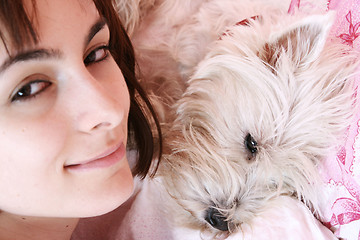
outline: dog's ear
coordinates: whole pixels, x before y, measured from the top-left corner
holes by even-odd
[[[283,31],[274,34],[268,39],[270,39],[264,46],[261,58],[271,66],[276,68],[277,64],[282,57],[286,56],[294,63],[300,65],[306,65],[316,60],[319,56],[324,47],[330,29],[333,21],[333,13],[328,13],[325,15],[315,15],[307,17],[290,26]]]

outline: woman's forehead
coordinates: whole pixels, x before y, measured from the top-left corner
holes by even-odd
[[[12,0],[7,0],[4,8],[0,9],[0,35],[2,42],[0,45],[1,51],[5,50],[9,56],[13,53],[31,47],[37,44],[40,36],[44,31],[55,35],[62,28],[66,29],[75,24],[75,25],[82,24],[78,19],[87,19],[90,25],[92,21],[91,18],[99,18],[97,10],[92,0],[34,0],[30,1]],[[13,9],[14,11],[8,11]],[[61,23],[56,25],[55,23]]]
[[[52,32],[60,31],[62,29],[68,29],[73,27],[77,25],[78,26],[87,27],[81,24],[87,24],[91,25],[94,20],[99,18],[99,14],[92,0],[50,0],[36,0],[36,11],[31,10],[30,16],[32,19],[32,23],[41,36],[41,31],[46,30]],[[32,18],[32,12],[36,13],[36,18]],[[31,9],[31,6],[27,7],[25,7]]]
[[[58,40],[62,38],[71,37],[66,34],[74,30],[74,25],[81,29],[87,28],[86,24],[90,25],[99,18],[99,14],[92,0],[36,0],[34,1],[24,1],[24,4],[20,4],[24,11],[19,11],[4,22],[0,23],[5,27],[1,27],[1,32],[2,44],[0,44],[0,51],[3,52],[5,51],[7,55],[13,55],[20,51],[22,51],[35,46],[40,42],[45,39],[53,38]],[[80,37],[75,35],[81,33],[76,31],[75,31],[73,38]],[[18,15],[23,12],[25,16],[18,17]],[[5,10],[0,10],[2,13]]]

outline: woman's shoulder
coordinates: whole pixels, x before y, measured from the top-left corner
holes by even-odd
[[[71,240],[97,240],[101,239],[112,240],[147,240],[151,239],[164,240],[169,240],[173,239],[172,235],[172,231],[164,215],[161,197],[159,194],[159,188],[161,188],[161,184],[156,180],[150,180],[146,177],[143,181],[135,177],[135,187],[132,197],[118,208],[107,214],[96,217],[81,219],[73,235]]]

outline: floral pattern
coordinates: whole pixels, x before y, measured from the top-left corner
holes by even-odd
[[[352,20],[352,16],[351,9],[346,16],[346,19],[349,23],[349,29],[348,33],[344,33],[339,35],[339,39],[340,38],[347,44],[351,46],[353,46],[355,40],[359,37],[360,33],[360,32],[358,32],[360,26],[360,22],[358,22],[355,24],[353,24]]]
[[[324,181],[324,191],[326,196],[322,205],[322,220],[326,226],[330,228],[339,238],[346,240],[360,240],[360,110],[354,118],[353,122],[345,134],[345,140],[342,146],[339,146],[337,154],[329,155],[320,168]],[[360,51],[360,0],[292,0],[289,9],[290,14],[298,10],[304,12],[315,9],[320,12],[335,11],[335,22],[330,33],[330,37],[350,46],[355,49]],[[360,84],[360,75],[355,76],[356,86]],[[359,88],[354,87],[354,93],[359,95]]]

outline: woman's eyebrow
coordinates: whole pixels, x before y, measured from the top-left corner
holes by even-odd
[[[100,18],[90,29],[88,34],[85,40],[84,47],[85,47],[89,44],[96,34],[104,28],[107,23],[106,22],[104,18]]]
[[[15,64],[15,63],[33,60],[60,59],[63,55],[60,50],[52,49],[33,49],[35,50],[31,50],[19,53],[14,56],[11,56],[3,62],[4,63],[0,65],[0,75],[4,73],[10,66]],[[84,47],[87,46],[96,34],[103,29],[106,24],[106,21],[102,18],[96,22],[92,26],[89,31],[85,39]]]
[[[1,74],[12,65],[19,62],[27,61],[31,60],[50,59],[55,59],[60,58],[62,57],[62,53],[58,50],[52,49],[33,49],[35,50],[24,51],[26,52],[21,52],[14,56],[9,57],[0,67],[0,74]]]

